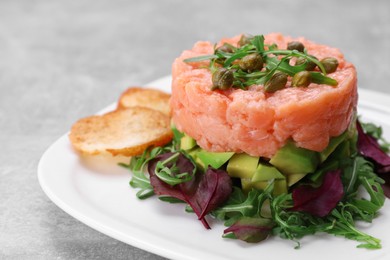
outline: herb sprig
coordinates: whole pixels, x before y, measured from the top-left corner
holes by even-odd
[[[296,49],[289,49],[283,50],[278,48],[277,44],[266,45],[264,41],[264,35],[257,35],[246,41],[247,43],[238,47],[225,43],[223,47],[215,48],[214,54],[194,57],[183,60],[187,63],[206,61],[210,61],[208,69],[213,73],[213,89],[227,89],[231,87],[245,89],[249,86],[254,85],[267,85],[271,86],[264,91],[271,92],[284,88],[286,84],[287,80],[280,81],[274,79],[274,75],[278,73],[283,73],[287,79],[287,76],[294,77],[305,77],[305,79],[296,79],[292,86],[301,87],[305,87],[311,82],[333,86],[337,86],[338,82],[334,79],[327,76],[327,73],[335,71],[338,65],[337,59],[331,58],[327,58],[321,61],[304,51],[300,51]],[[305,61],[301,64],[290,65],[292,58],[300,59]],[[304,74],[299,74],[299,72],[306,71],[308,67],[308,64],[312,64],[310,71]],[[266,64],[265,68],[258,64],[259,57],[264,64]],[[314,67],[318,67],[319,71],[313,71]],[[304,84],[294,83],[296,82],[305,82]],[[250,56],[253,59],[244,59]],[[258,56],[252,54],[257,54]]]

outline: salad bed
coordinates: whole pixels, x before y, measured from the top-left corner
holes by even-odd
[[[199,147],[194,143],[188,147],[188,137],[173,128],[174,136],[173,141],[164,146],[146,150],[141,156],[133,156],[129,164],[120,164],[132,171],[131,186],[138,189],[137,197],[144,200],[156,194],[161,201],[172,203],[186,203],[185,210],[195,213],[206,229],[211,228],[207,221],[210,216],[225,222],[226,228],[222,237],[239,239],[251,243],[263,241],[271,235],[276,235],[296,242],[296,248],[300,247],[299,240],[303,236],[323,232],[344,237],[360,242],[359,247],[373,249],[381,248],[380,240],[362,232],[356,228],[356,221],[371,222],[378,214],[385,201],[385,195],[390,196],[385,181],[390,168],[390,158],[386,153],[390,146],[382,137],[381,128],[370,123],[364,124],[356,120],[342,138],[333,138],[338,140],[326,157],[318,152],[318,164],[314,171],[306,174],[296,182],[288,184],[288,174],[284,173],[279,177],[271,174],[269,178],[261,178],[247,185],[248,177],[238,178],[229,167],[229,162],[234,155],[225,156],[225,160],[211,160],[215,167],[210,166],[210,157],[199,157]],[[258,164],[273,168],[271,159],[257,158]]]

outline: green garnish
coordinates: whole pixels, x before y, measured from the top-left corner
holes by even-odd
[[[147,165],[149,156],[148,150],[145,150],[141,156],[136,156],[132,158],[129,164],[119,163],[119,165],[132,171],[133,174],[130,183],[129,183],[131,187],[140,189],[136,194],[139,199],[145,199],[150,197],[154,195],[154,191],[152,186],[151,186],[149,178],[145,175],[144,170]],[[156,148],[155,152],[160,149]]]
[[[119,163],[119,166],[123,167],[130,170],[133,174],[131,179],[129,183],[131,187],[135,188],[140,190],[135,195],[140,199],[145,199],[150,197],[154,195],[154,191],[149,178],[146,173],[146,169],[149,162],[157,156],[169,152],[173,152],[177,150],[178,145],[181,135],[182,134],[175,129],[173,129],[174,135],[174,139],[170,144],[163,147],[158,147],[151,149],[146,149],[142,155],[132,157],[129,164]],[[161,173],[164,177],[164,173],[168,172],[164,168]]]
[[[381,241],[357,229],[355,225],[355,220],[360,220],[366,222],[371,222],[375,217],[379,209],[383,206],[385,198],[380,184],[384,182],[374,173],[372,164],[358,155],[354,158],[348,159],[345,163],[346,172],[343,176],[344,187],[347,187],[346,193],[343,200],[339,202],[335,208],[327,216],[323,217],[314,216],[305,212],[289,210],[293,207],[292,193],[275,196],[272,193],[275,184],[272,182],[262,191],[253,189],[246,196],[241,189],[235,188],[233,193],[225,205],[213,211],[212,214],[219,219],[225,221],[225,226],[230,226],[235,222],[242,218],[268,218],[274,222],[273,234],[296,242],[298,249],[300,246],[299,239],[307,235],[311,235],[319,232],[323,232],[339,236],[343,236],[349,239],[361,242],[357,247],[361,248],[376,249],[381,248]],[[370,199],[360,198],[357,194],[359,189],[363,188],[369,195]]]
[[[196,166],[192,172],[193,173],[185,172],[180,172],[180,170],[176,163],[180,154],[181,153],[178,152],[174,153],[168,158],[166,160],[157,162],[157,164],[154,172],[158,178],[165,182],[166,183],[173,186],[191,180],[196,172]]]
[[[310,78],[310,83],[324,84],[332,86],[337,86],[338,82],[326,75],[335,71],[338,67],[338,63],[337,59],[330,57],[324,59],[320,61],[315,57],[307,53],[302,43],[298,42],[289,42],[286,50],[278,49],[277,44],[265,45],[263,35],[252,36],[248,35],[243,35],[239,42],[238,47],[227,44],[215,49],[214,54],[185,59],[184,62],[189,63],[210,60],[209,68],[213,75],[213,90],[218,89],[225,90],[231,87],[245,89],[249,86],[263,84],[273,86],[264,89],[267,92],[273,92],[277,90],[285,88],[286,84],[279,83],[274,87],[275,83],[268,83],[275,79],[274,75],[278,73],[283,73],[291,77],[302,71],[309,71],[307,78]],[[290,65],[290,61],[293,57],[297,59],[295,66]],[[226,81],[221,75],[221,68],[228,77]],[[301,86],[306,87],[309,81],[305,81]],[[312,71],[318,66],[319,72]],[[279,79],[280,75],[275,77]]]
[[[223,221],[228,228],[224,230],[223,238],[232,238],[239,239],[249,242],[259,242],[265,239],[270,235],[276,235],[282,238],[291,240],[296,243],[296,248],[300,247],[300,239],[305,236],[321,232],[343,237],[360,242],[356,247],[371,249],[381,249],[381,240],[359,230],[355,223],[361,221],[371,223],[385,203],[385,196],[382,186],[386,183],[375,172],[375,164],[364,157],[357,149],[357,131],[352,136],[339,143],[317,168],[298,183],[290,187],[287,193],[276,193],[278,182],[277,178],[269,179],[264,187],[260,188],[244,189],[243,182],[234,184],[233,191],[223,201],[208,212],[216,218]],[[173,127],[174,136],[173,141],[165,146],[146,150],[142,155],[133,157],[129,164],[120,164],[134,172],[129,185],[138,189],[137,196],[140,200],[159,193],[159,200],[170,203],[187,203],[186,212],[196,213],[199,217],[199,209],[193,200],[185,199],[187,195],[199,195],[196,201],[203,201],[204,191],[217,192],[217,186],[207,189],[210,179],[201,184],[197,183],[197,187],[207,188],[200,193],[185,189],[190,187],[206,174],[201,167],[197,167],[195,158],[201,158],[193,152],[200,147],[192,147],[188,150],[182,150],[180,143],[184,135]],[[372,124],[362,124],[366,132],[388,146],[387,142],[382,138],[382,129]],[[217,168],[223,172],[230,165],[225,163]],[[191,167],[183,167],[183,157]],[[277,71],[270,78],[281,73],[287,76],[285,72]],[[209,200],[205,205],[214,204],[213,200]],[[148,162],[155,167],[148,168]],[[156,178],[162,182],[156,184]],[[184,196],[179,195],[191,191]],[[161,195],[161,188],[165,192]],[[324,208],[328,209],[323,213]]]

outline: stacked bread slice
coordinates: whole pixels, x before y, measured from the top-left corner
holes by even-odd
[[[71,142],[75,150],[82,154],[95,155],[109,153],[113,155],[133,156],[142,154],[145,149],[152,147],[161,146],[171,141],[173,135],[170,126],[170,116],[169,103],[170,95],[159,90],[148,88],[132,87],[123,92],[119,98],[116,110],[107,113],[102,115],[94,115],[78,120],[72,127],[69,136]]]

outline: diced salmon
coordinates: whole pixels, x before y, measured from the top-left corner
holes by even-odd
[[[315,151],[321,151],[328,145],[330,137],[337,136],[346,130],[355,114],[357,99],[357,80],[356,71],[353,65],[345,60],[343,55],[338,49],[314,43],[303,38],[295,39],[278,34],[269,34],[264,37],[267,44],[275,43],[282,49],[286,48],[288,42],[295,40],[302,42],[310,54],[320,59],[327,57],[334,57],[338,59],[339,65],[337,71],[328,75],[338,81],[338,86],[334,87],[326,85],[311,84],[306,88],[294,88],[290,87],[271,93],[265,93],[262,86],[250,86],[248,90],[234,89],[223,91],[212,91],[211,73],[206,67],[209,62],[185,63],[183,59],[213,53],[213,44],[209,42],[197,42],[191,50],[184,51],[181,56],[174,61],[172,75],[172,92],[171,105],[173,121],[177,128],[195,139],[200,146],[206,150],[220,152],[225,151],[244,152],[254,156],[260,156],[269,158],[290,139],[294,140],[298,146]],[[240,36],[229,39],[223,39],[219,44],[226,42],[236,45]]]

